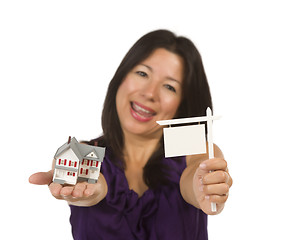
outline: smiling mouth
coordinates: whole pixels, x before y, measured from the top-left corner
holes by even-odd
[[[152,117],[156,115],[156,112],[144,106],[142,106],[142,105],[135,102],[131,102],[131,107],[134,112],[138,114],[138,115],[146,120],[147,118],[147,120],[152,118]]]

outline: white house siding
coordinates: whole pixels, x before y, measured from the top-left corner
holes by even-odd
[[[81,166],[79,168],[78,172],[78,176],[84,178],[88,178],[96,180],[98,180],[99,174],[100,172],[101,162],[97,161],[90,161],[88,167],[86,160],[85,160]],[[92,167],[96,167],[96,170],[92,169],[90,169],[91,165]],[[87,169],[87,173],[86,175],[86,171]],[[82,171],[82,175],[81,173]]]
[[[56,178],[58,180],[62,180],[65,182],[63,183],[75,185],[77,181],[77,173],[76,171],[74,175],[73,173],[75,172],[72,172],[60,169],[55,169],[55,172],[53,182]]]
[[[93,179],[98,180],[99,175],[100,171],[100,168],[96,169],[98,170],[90,170],[90,178]]]
[[[66,178],[66,183],[73,184],[74,186],[77,182],[77,172],[74,173],[74,174],[71,172],[66,171],[66,176],[65,180]],[[69,173],[71,174],[68,174]]]
[[[77,180],[77,175],[79,165],[80,165],[78,157],[75,154],[72,150],[73,149],[69,149],[67,150],[58,156],[57,155],[56,162],[56,166],[64,167],[69,168],[65,170],[63,169],[55,169],[54,179],[62,180],[69,184],[76,184]],[[71,162],[71,167],[70,164],[70,160]],[[78,163],[75,164],[75,161],[76,162]],[[75,173],[75,177],[74,175],[73,173]],[[59,163],[60,161],[60,165]]]
[[[77,168],[78,170],[79,164],[79,160],[72,150],[70,149],[68,149],[56,158],[56,165],[62,166],[70,168],[74,168],[74,172]],[[74,164],[70,166],[69,165],[69,161],[73,162],[77,161],[76,168],[74,166],[76,165]],[[62,164],[63,161],[63,164],[66,159],[66,165]],[[61,160],[61,164],[59,164],[60,158]]]

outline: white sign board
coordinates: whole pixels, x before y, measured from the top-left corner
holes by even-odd
[[[181,156],[206,153],[206,144],[205,129],[205,125],[203,124],[201,125],[195,125],[178,127],[166,128],[163,129],[164,133],[165,157]]]
[[[165,156],[167,157],[198,154],[206,153],[205,125],[201,125],[187,126],[184,127],[164,128]],[[212,116],[212,110],[208,107],[206,111],[206,116],[202,117],[195,117],[179,119],[166,120],[156,121],[160,125],[170,125],[202,122],[207,121],[207,133],[208,151],[209,159],[214,158],[214,149],[212,133],[212,121],[220,118],[221,117]],[[215,202],[211,202],[211,208],[212,212],[217,212],[217,207]]]

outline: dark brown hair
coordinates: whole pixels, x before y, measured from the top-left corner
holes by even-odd
[[[179,37],[167,30],[156,30],[145,35],[136,42],[123,59],[109,85],[102,114],[102,121],[103,135],[99,140],[99,144],[102,144],[110,148],[113,155],[112,162],[123,169],[125,165],[123,157],[124,138],[117,113],[116,106],[116,94],[119,87],[127,74],[137,65],[147,58],[152,52],[158,48],[163,48],[182,57],[184,64],[183,87],[182,98],[181,103],[177,111],[175,118],[189,117],[205,115],[207,106],[212,109],[211,96],[201,57],[193,42],[184,37]],[[163,146],[163,139],[161,139],[159,147],[152,155],[144,168],[144,182],[151,188],[155,188],[162,184],[168,183],[167,174],[167,170],[163,164],[164,151]]]

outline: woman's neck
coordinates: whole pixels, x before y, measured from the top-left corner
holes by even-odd
[[[147,138],[135,135],[128,134],[124,134],[124,149],[123,154],[124,152],[124,157],[127,167],[127,162],[136,162],[143,165],[144,166],[153,153],[157,148],[159,144],[160,138],[160,137],[151,138]]]
[[[148,188],[144,181],[143,175],[143,171],[144,167],[148,161],[151,156],[158,146],[159,142],[159,138],[145,138],[135,135],[133,136],[125,134],[124,137],[124,152],[125,170],[124,170],[127,181],[128,181],[129,189],[131,189],[138,194],[140,198]]]

